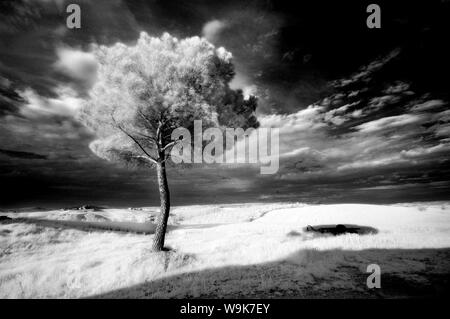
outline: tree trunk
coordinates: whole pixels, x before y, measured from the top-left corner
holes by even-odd
[[[163,250],[166,230],[170,209],[170,196],[166,174],[165,161],[159,161],[156,166],[158,183],[160,195],[160,213],[158,217],[156,230],[154,239],[152,247],[154,251],[159,251]]]

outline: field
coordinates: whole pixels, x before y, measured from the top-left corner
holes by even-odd
[[[171,214],[166,242],[167,251],[156,253],[150,250],[157,207],[127,209],[99,208],[48,210],[32,208],[0,212],[3,217],[0,226],[0,298],[195,298],[199,297],[218,298],[374,298],[441,297],[449,295],[450,263],[450,204],[442,202],[428,203],[385,205],[340,204],[336,205],[310,205],[294,203],[215,205],[174,207]],[[373,230],[369,233],[333,235],[306,231],[306,226],[349,224]],[[381,288],[369,289],[366,284],[369,264],[378,264],[381,270]]]

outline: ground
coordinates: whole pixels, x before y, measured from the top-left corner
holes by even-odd
[[[158,253],[150,251],[157,207],[130,209],[97,208],[56,210],[25,209],[0,213],[13,219],[2,220],[0,224],[0,298],[125,298],[193,298],[197,297],[222,298],[362,298],[443,297],[449,295],[450,267],[450,204],[441,202],[411,204],[379,205],[344,204],[336,205],[312,205],[290,203],[183,206],[173,208],[166,240],[167,251]],[[349,224],[367,227],[375,231],[365,234],[347,234],[336,236],[306,231],[306,225]],[[371,264],[378,264],[381,270],[381,288],[368,289],[366,282],[368,275],[367,266]]]

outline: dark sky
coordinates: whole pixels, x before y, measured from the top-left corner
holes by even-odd
[[[1,1],[0,6],[0,177],[1,185],[0,206],[64,206],[90,203],[126,206],[158,204],[158,197],[153,171],[126,169],[97,158],[88,147],[94,137],[75,120],[74,115],[90,89],[89,70],[84,67],[91,62],[90,48],[93,43],[109,45],[119,42],[133,45],[142,30],[155,37],[167,32],[178,37],[203,36],[217,46],[223,46],[233,54],[237,74],[231,85],[259,96],[258,117],[262,125],[280,127],[280,169],[277,174],[263,176],[255,166],[198,166],[191,169],[170,168],[169,180],[174,204],[271,201],[280,200],[315,202],[366,202],[370,203],[443,200],[449,199],[450,175],[450,111],[448,107],[449,65],[448,33],[450,21],[450,1],[375,1],[381,8],[381,29],[368,29],[366,7],[374,1],[128,1],[122,0],[92,1],[36,0],[32,1]],[[80,3],[82,28],[70,30],[65,25],[67,3]]]

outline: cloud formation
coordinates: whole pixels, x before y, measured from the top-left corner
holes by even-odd
[[[97,64],[95,57],[90,53],[63,47],[57,49],[56,52],[58,60],[55,64],[55,68],[65,74],[77,80],[92,81],[95,79]]]
[[[226,23],[223,21],[217,20],[212,20],[206,23],[203,27],[202,31],[202,35],[209,41],[214,43],[220,31],[224,29],[226,27]]]
[[[45,97],[40,95],[32,89],[28,88],[20,92],[20,95],[24,101],[23,105],[20,110],[21,114],[27,117],[35,117],[56,115],[67,116],[74,116],[79,108],[80,108],[83,101],[71,87],[61,86],[54,89],[56,97]]]
[[[378,175],[373,172],[384,172],[379,179],[370,181],[376,185],[381,183],[398,184],[399,180],[388,177],[400,174],[407,180],[406,176],[420,174],[420,178],[415,178],[415,182],[430,182],[430,175],[437,170],[448,171],[450,151],[449,119],[447,108],[449,103],[434,98],[428,94],[422,95],[411,91],[409,86],[394,80],[391,86],[385,83],[381,86],[376,84],[377,73],[389,67],[389,58],[381,58],[350,77],[334,82],[335,93],[300,111],[287,115],[270,115],[260,119],[262,126],[280,128],[282,168],[278,175],[279,179],[294,182],[326,179],[329,181],[352,177],[352,183],[358,180],[357,176]],[[359,86],[364,87],[366,82],[373,82],[373,87],[365,93]],[[377,95],[376,107],[372,102]]]

